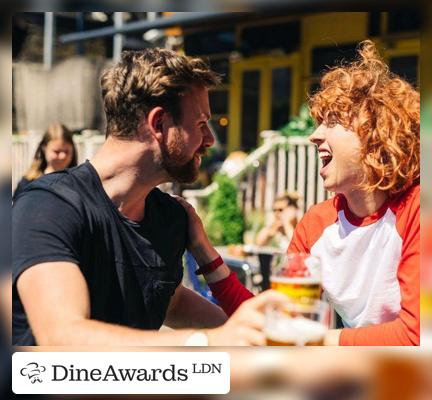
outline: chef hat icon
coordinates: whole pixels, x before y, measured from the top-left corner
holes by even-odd
[[[40,374],[46,371],[46,368],[34,362],[29,362],[26,367],[22,368],[20,372],[22,376],[28,376],[29,380],[33,383],[38,382],[42,382],[42,380],[40,376]]]

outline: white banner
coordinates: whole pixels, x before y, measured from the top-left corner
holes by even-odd
[[[227,394],[230,389],[230,357],[228,353],[222,352],[39,352],[15,352],[12,357],[12,391],[17,394]]]

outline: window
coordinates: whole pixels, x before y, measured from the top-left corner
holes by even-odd
[[[212,114],[222,114],[226,115],[228,111],[228,94],[227,90],[213,90],[209,92],[210,103],[211,109]]]
[[[243,150],[248,151],[257,146],[259,107],[260,71],[256,70],[252,71],[246,71],[243,73],[242,86],[242,106],[241,139]]]
[[[214,59],[213,57],[210,62],[211,69],[218,73],[222,75],[222,84],[229,83],[229,71],[230,71],[228,58]]]
[[[399,33],[404,32],[419,31],[421,26],[421,11],[409,9],[404,10],[392,11],[388,13],[388,33]]]
[[[351,44],[338,46],[324,47],[317,47],[312,50],[312,71],[311,71],[313,75],[320,75],[327,67],[331,67],[338,64],[342,61],[346,62],[350,62],[355,59],[357,54],[356,49],[357,43]]]
[[[409,55],[407,56],[399,56],[390,58],[389,66],[391,71],[407,80],[410,84],[417,85],[418,78],[417,80],[418,62],[418,56],[414,55]]]
[[[300,42],[300,37],[301,25],[299,21],[293,21],[284,23],[270,25],[249,27],[244,29],[241,36],[241,51],[246,55],[254,54],[262,52],[267,52],[271,49],[281,49],[288,53],[292,52],[298,49]]]
[[[290,109],[290,103],[292,79],[291,68],[284,67],[282,68],[274,68],[272,71],[272,90],[271,121],[271,129],[277,130],[283,126],[288,122]]]
[[[229,30],[218,30],[199,32],[191,34],[187,34],[184,38],[184,46],[186,54],[191,55],[201,55],[206,54],[206,55],[222,53],[227,53],[235,50],[235,29]]]

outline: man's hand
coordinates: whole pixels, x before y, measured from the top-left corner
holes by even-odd
[[[274,290],[268,290],[253,298],[244,302],[222,327],[208,331],[209,345],[218,346],[266,346],[266,338],[264,332],[265,317],[264,313],[265,307],[269,304],[278,304],[283,305],[287,300],[286,296]]]

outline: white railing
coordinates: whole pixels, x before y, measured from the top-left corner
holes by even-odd
[[[261,134],[264,139],[264,144],[253,152],[244,160],[242,168],[229,175],[238,183],[239,191],[239,198],[242,209],[245,213],[256,210],[268,212],[271,210],[275,197],[287,191],[297,191],[300,195],[299,207],[301,216],[310,206],[328,198],[329,194],[324,190],[322,180],[319,174],[320,165],[315,146],[306,137],[283,137],[276,131],[266,131]],[[206,188],[199,190],[183,190],[183,195],[190,203],[199,208],[201,202],[217,190],[217,184],[213,183]]]
[[[29,168],[34,156],[37,147],[42,137],[43,132],[34,131],[24,135],[13,135],[12,156],[12,187],[14,189],[21,178]],[[103,143],[105,139],[104,135],[99,134],[99,131],[93,130],[84,130],[81,135],[74,135],[73,139],[77,149],[78,163],[85,161],[86,159],[90,159],[97,150]]]

